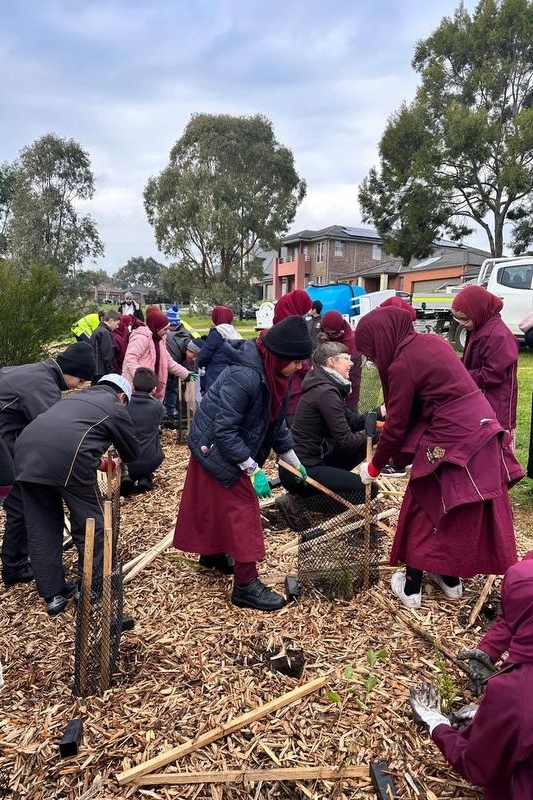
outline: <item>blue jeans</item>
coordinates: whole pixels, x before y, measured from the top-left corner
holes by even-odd
[[[167,416],[173,416],[176,412],[176,407],[178,399],[178,377],[169,373],[167,381],[165,397],[164,398],[164,404]]]

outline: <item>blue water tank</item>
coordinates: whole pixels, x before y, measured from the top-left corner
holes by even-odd
[[[305,288],[312,300],[319,300],[323,303],[322,315],[331,309],[350,316],[359,314],[359,297],[367,293],[362,287],[345,283],[335,283],[326,285],[314,286],[310,285]]]

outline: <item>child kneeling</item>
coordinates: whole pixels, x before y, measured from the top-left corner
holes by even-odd
[[[145,367],[138,367],[135,372],[133,378],[133,392],[128,409],[130,413],[139,445],[139,457],[133,462],[128,465],[128,473],[121,482],[121,494],[126,497],[134,491],[142,492],[153,490],[153,472],[160,466],[164,459],[159,436],[159,427],[164,415],[164,406],[153,397],[157,384],[157,377],[154,371]]]

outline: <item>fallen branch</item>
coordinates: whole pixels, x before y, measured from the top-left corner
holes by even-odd
[[[214,783],[246,783],[283,781],[312,780],[339,780],[353,778],[368,778],[369,771],[367,766],[349,766],[337,769],[326,767],[296,767],[250,770],[232,770],[210,771],[183,773],[156,773],[138,778],[135,783],[139,785],[176,785]]]
[[[210,730],[196,738],[163,753],[147,761],[117,775],[118,783],[122,785],[134,781],[140,776],[145,775],[165,765],[199,749],[242,728],[251,723],[260,720],[271,713],[294,703],[323,687],[326,681],[326,676],[321,676],[273,700]]]

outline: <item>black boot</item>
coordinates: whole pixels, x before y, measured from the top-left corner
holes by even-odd
[[[281,609],[286,603],[286,599],[283,595],[279,594],[263,584],[258,577],[248,584],[244,586],[234,585],[231,597],[231,602],[235,605],[244,608],[248,608],[263,611],[273,611]]]
[[[214,570],[226,575],[230,575],[234,574],[234,560],[229,556],[223,553],[218,554],[208,555],[201,555],[199,558],[199,564],[205,568]]]
[[[305,530],[307,523],[305,517],[305,507],[301,498],[296,495],[286,494],[276,498],[275,506],[280,512],[290,528],[295,531]]]
[[[153,474],[149,474],[138,479],[136,490],[140,493],[153,490],[154,486],[153,485]]]

